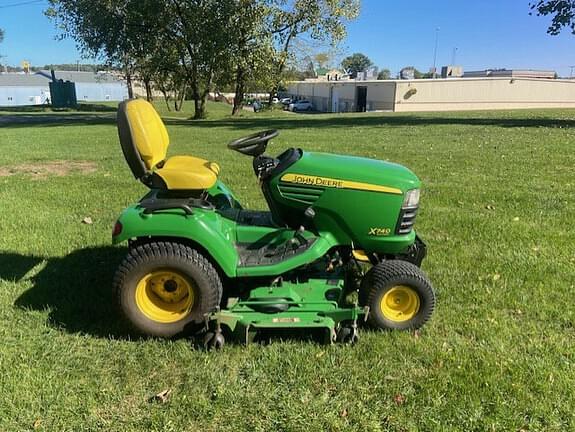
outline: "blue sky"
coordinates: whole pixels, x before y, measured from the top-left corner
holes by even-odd
[[[361,16],[348,27],[348,39],[342,44],[346,53],[359,52],[367,54],[380,68],[386,67],[396,72],[404,66],[413,65],[425,72],[432,66],[436,29],[439,28],[437,66],[451,63],[453,48],[457,48],[456,62],[468,70],[498,67],[552,69],[567,77],[570,72],[569,65],[575,65],[575,35],[565,32],[558,36],[547,36],[546,30],[549,19],[545,17],[529,16],[529,0],[480,0],[476,1],[452,0],[435,1],[415,0],[410,1],[372,0],[363,0]],[[26,58],[34,65],[42,65],[50,63],[74,63],[81,58],[72,41],[58,41],[54,39],[57,33],[53,25],[42,13],[48,4],[45,0],[15,7],[5,7],[28,0],[0,0],[0,27],[6,31],[5,41],[0,46],[1,61],[16,65]]]

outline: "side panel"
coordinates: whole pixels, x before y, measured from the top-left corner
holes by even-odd
[[[169,210],[147,215],[137,205],[128,208],[123,212],[118,220],[122,225],[122,232],[113,238],[113,244],[120,243],[128,239],[153,236],[164,237],[185,238],[197,243],[206,250],[220,266],[227,276],[235,278],[238,259],[238,254],[234,246],[234,222],[221,217],[214,211],[194,209],[194,215],[186,216],[181,210]]]
[[[409,190],[420,187],[420,180],[410,171],[404,167],[386,162],[363,158],[315,153],[304,153],[303,157],[293,165],[270,181],[270,192],[283,219],[294,228],[303,223],[307,228],[315,227],[318,231],[332,233],[338,244],[353,245],[366,251],[393,254],[402,252],[414,241],[415,235],[413,231],[406,235],[396,235],[395,232],[404,198],[404,194]],[[312,208],[315,214],[312,220],[305,217],[303,212],[308,208]]]

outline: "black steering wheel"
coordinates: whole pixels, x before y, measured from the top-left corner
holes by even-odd
[[[275,137],[280,133],[276,130],[266,130],[244,137],[232,141],[228,144],[228,148],[249,156],[256,157],[262,155],[265,151],[269,140]]]

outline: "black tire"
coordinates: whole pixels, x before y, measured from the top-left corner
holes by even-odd
[[[387,330],[395,329],[402,330],[418,329],[428,321],[434,311],[436,299],[434,291],[426,275],[418,267],[411,263],[399,260],[388,260],[380,263],[371,268],[363,278],[360,291],[360,300],[363,306],[369,306],[368,324],[375,328]],[[383,299],[386,293],[394,308],[397,301],[398,310],[392,310],[393,319],[389,309],[384,313]],[[405,305],[405,310],[401,309]]]
[[[114,283],[120,308],[124,316],[134,329],[145,335],[161,337],[172,337],[186,331],[198,330],[203,324],[206,315],[214,311],[219,305],[222,295],[222,285],[218,273],[210,262],[196,250],[183,244],[168,242],[151,242],[138,245],[131,249],[115,274]],[[166,322],[153,319],[140,307],[136,298],[139,284],[143,284],[140,288],[151,304],[159,300],[158,304],[167,305],[171,304],[159,298],[152,298],[155,294],[148,288],[147,275],[162,274],[162,272],[175,275],[176,280],[182,281],[182,285],[193,291],[189,296],[191,304],[177,313],[181,315],[177,320]],[[170,292],[167,287],[167,282],[163,282],[162,289]],[[187,293],[181,297],[186,298]]]

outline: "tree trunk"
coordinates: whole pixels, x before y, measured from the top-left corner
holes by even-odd
[[[146,92],[146,98],[148,102],[152,102],[153,100],[153,95],[150,80],[149,78],[144,78],[143,80]]]
[[[170,97],[168,93],[164,87],[162,86],[160,86],[160,90],[164,98],[168,111],[171,111],[170,103]]]
[[[130,72],[126,71],[125,77],[126,79],[126,83],[128,91],[128,97],[129,99],[133,99],[134,97],[132,84],[132,80]]]
[[[276,78],[274,85],[270,92],[268,101],[270,108],[272,105],[272,101],[275,94],[279,91],[279,87],[281,83],[281,77],[285,67],[288,56],[289,49],[291,41],[296,34],[292,31],[288,36],[285,42],[282,53],[283,53],[283,57],[279,63],[275,78]]]
[[[204,94],[194,99],[194,106],[195,110],[193,119],[196,120],[204,119],[207,117],[206,106],[205,108],[206,98],[206,94]]]
[[[233,107],[232,111],[232,115],[237,115],[242,109],[243,102],[244,98],[245,88],[245,73],[242,68],[238,67],[236,75],[236,80],[235,93]]]

